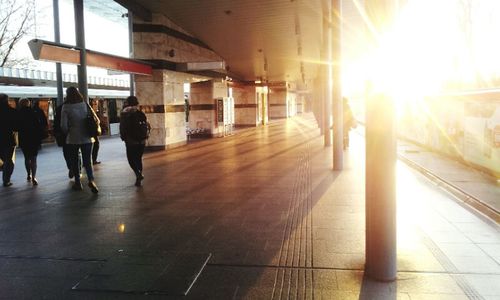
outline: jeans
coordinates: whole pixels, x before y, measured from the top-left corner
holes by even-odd
[[[83,165],[85,168],[88,180],[93,181],[94,180],[92,163],[91,157],[92,149],[92,143],[87,143],[85,144],[68,144],[68,150],[70,158],[71,169],[75,177],[75,182],[80,182],[80,178],[81,166],[79,162],[79,149],[82,155]]]
[[[9,183],[14,169],[15,152],[16,146],[6,146],[8,147],[4,147],[0,148],[0,158],[3,162],[3,170],[2,175],[3,183]]]
[[[145,146],[145,144],[132,144],[126,143],[126,153],[128,162],[130,166],[134,172],[136,176],[138,176],[142,174],[143,167],[142,162],[142,157],[144,152]]]

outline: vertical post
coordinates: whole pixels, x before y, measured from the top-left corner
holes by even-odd
[[[369,82],[366,95],[366,236],[366,259],[365,274],[377,280],[386,281],[395,280],[397,276],[396,205],[396,189],[395,185],[396,161],[396,137],[394,109],[393,100],[386,91],[378,92],[372,92],[380,89]],[[365,0],[365,9],[378,35],[385,34],[392,25],[392,20],[395,15],[397,7],[397,0]],[[373,44],[377,47],[379,42],[375,39]],[[373,76],[378,76],[375,69]]]
[[[76,45],[80,52],[80,64],[77,69],[78,71],[78,86],[81,94],[82,94],[85,101],[88,101],[88,94],[87,75],[86,52],[85,40],[84,19],[84,15],[83,0],[73,0],[74,6],[75,29]]]
[[[326,63],[320,69],[322,81],[322,96],[323,102],[322,108],[323,122],[324,146],[332,146],[331,113],[331,103],[332,99],[331,94],[331,82],[332,78],[331,67],[331,29],[331,12],[332,10],[330,1],[325,1],[323,4],[323,42],[321,54],[321,59]]]
[[[331,55],[333,64],[332,69],[332,101],[333,129],[333,134],[334,138],[333,143],[333,169],[338,171],[343,169],[343,123],[342,98],[341,62],[342,62],[341,50],[342,34],[342,24],[341,17],[342,13],[341,6],[341,0],[332,0],[332,30],[330,35],[331,47]]]
[[[134,58],[134,46],[133,25],[133,15],[131,10],[128,10],[128,14],[127,12],[128,17],[129,45],[129,56],[130,58]],[[133,96],[135,95],[135,79],[134,74],[130,73],[130,95]]]
[[[324,108],[325,94],[324,90],[325,90],[323,77],[321,77],[319,85],[320,91],[319,89],[318,95],[320,103],[319,107],[320,127],[320,133],[321,135],[325,135],[325,126],[324,128],[325,120],[325,113]]]
[[[323,117],[324,137],[324,146],[332,146],[331,113],[330,115],[331,109],[331,73],[330,71],[331,69],[329,65],[322,68],[321,68],[323,72],[324,76],[322,88],[322,98],[324,99],[323,104],[323,108],[324,114],[323,112],[324,119]],[[327,54],[327,61],[329,61]]]
[[[56,63],[56,76],[57,84],[56,82],[57,88],[57,96],[56,107],[62,104],[63,102],[63,87],[62,70],[61,63]],[[60,43],[60,36],[59,13],[59,0],[53,0],[53,8],[54,30],[54,40],[56,43]]]

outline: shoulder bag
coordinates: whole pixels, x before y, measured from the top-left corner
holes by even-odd
[[[87,109],[86,124],[87,132],[90,137],[95,137],[101,134],[101,129],[99,123],[99,121],[97,117],[88,103],[86,103]]]

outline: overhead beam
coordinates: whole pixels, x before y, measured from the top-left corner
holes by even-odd
[[[130,11],[132,11],[133,15],[142,19],[143,21],[150,22],[152,21],[152,12],[140,4],[133,0],[116,0],[114,1],[126,8]]]
[[[195,62],[177,63],[176,68],[176,70],[181,72],[198,71],[221,71],[226,72],[226,68],[225,63],[224,61],[213,61],[209,62]]]
[[[152,65],[141,61],[90,50],[86,50],[86,58],[88,66],[96,67],[129,73],[144,75],[152,75]],[[51,42],[38,39],[33,39],[28,43],[33,56],[35,60],[40,60],[80,65],[80,49],[74,46]]]

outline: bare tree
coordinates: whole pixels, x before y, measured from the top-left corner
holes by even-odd
[[[20,59],[12,56],[15,45],[34,27],[34,0],[0,0],[0,67],[6,67],[25,63],[25,59]]]

